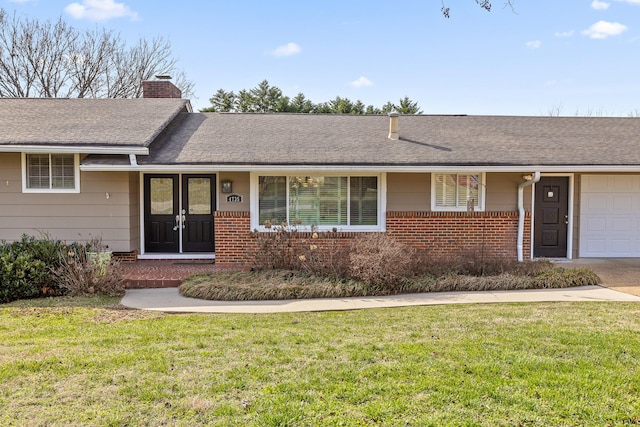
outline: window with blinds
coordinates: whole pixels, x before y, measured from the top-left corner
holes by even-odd
[[[77,164],[76,159],[76,155],[72,154],[25,154],[25,171],[26,189],[41,190],[76,190]]]
[[[378,217],[378,181],[376,177],[350,177],[350,225],[377,225]]]
[[[433,186],[432,190],[434,194],[432,208],[435,210],[456,210],[465,211],[481,210],[484,205],[481,199],[483,192],[481,191],[482,181],[482,174],[437,173],[435,173],[432,180]]]
[[[347,199],[348,195],[347,184],[347,177],[325,177],[303,176],[291,176],[289,180],[289,210],[291,219],[300,219],[304,225],[347,225]]]
[[[259,224],[264,225],[267,221],[278,225],[287,219],[287,184],[286,177],[280,176],[259,176]]]
[[[279,223],[286,220],[292,223],[299,219],[303,225],[310,226],[342,227],[361,226],[376,226],[378,222],[378,177],[318,176],[259,176],[258,181],[259,189],[258,193],[259,221],[261,226],[267,221],[271,223]]]

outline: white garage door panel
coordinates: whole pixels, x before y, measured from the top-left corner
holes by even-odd
[[[607,218],[603,216],[593,216],[584,220],[584,224],[582,228],[588,232],[588,236],[592,237],[597,235],[599,233],[606,233],[606,226]]]
[[[579,252],[580,257],[640,257],[640,175],[583,175],[581,189],[580,237]]]
[[[632,213],[633,209],[633,201],[634,197],[633,193],[629,193],[625,194],[615,194],[611,196],[612,201],[612,205],[614,212],[618,215],[623,214],[627,214]]]

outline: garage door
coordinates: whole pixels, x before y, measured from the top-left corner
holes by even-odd
[[[583,175],[581,183],[580,230],[579,257],[640,257],[640,175]]]

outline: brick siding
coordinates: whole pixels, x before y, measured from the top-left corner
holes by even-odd
[[[435,256],[452,256],[483,249],[485,256],[517,258],[517,245],[518,212],[387,212],[387,232],[402,242],[419,249],[425,249]],[[216,265],[247,265],[250,261],[246,255],[256,248],[250,229],[250,212],[215,212],[215,223]],[[346,245],[354,238],[363,234],[354,232],[326,232],[320,233],[320,238],[313,243],[323,245],[336,240]],[[530,235],[531,227],[530,214],[526,212],[523,247],[525,259],[530,252]],[[295,235],[302,241],[308,241],[313,233],[307,232],[300,232]]]
[[[136,250],[129,252],[113,252],[112,256],[116,260],[120,262],[137,262],[137,259],[138,251]]]
[[[246,265],[248,262],[246,255],[247,251],[254,247],[254,242],[250,230],[250,212],[228,212],[216,211],[214,214],[214,238],[215,244],[216,264],[221,265]]]
[[[426,249],[436,256],[451,256],[483,248],[486,255],[497,257],[517,258],[517,242],[518,212],[387,212],[387,232],[408,245],[422,249]],[[523,252],[527,258],[526,254],[530,253],[530,214],[526,212],[523,246]]]
[[[167,80],[152,80],[148,81],[142,81],[143,94],[143,98],[182,98],[182,93],[180,89],[176,87],[173,83]]]

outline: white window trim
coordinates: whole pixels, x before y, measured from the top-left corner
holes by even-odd
[[[466,212],[467,210],[466,206],[452,207],[444,207],[436,206],[436,175],[450,174],[473,175],[479,175],[480,183],[478,206],[473,210],[481,212],[485,211],[486,189],[486,172],[463,172],[449,171],[447,172],[431,172],[431,210],[437,212]]]
[[[274,230],[265,228],[263,224],[259,224],[259,176],[285,176],[288,180],[290,176],[319,176],[358,177],[365,176],[378,178],[378,204],[377,208],[378,212],[377,225],[373,226],[349,226],[345,225],[339,226],[328,225],[318,226],[314,228],[319,231],[333,231],[334,227],[339,232],[381,232],[386,231],[386,194],[387,190],[386,173],[326,173],[320,172],[316,173],[312,173],[308,171],[299,171],[293,172],[289,171],[278,173],[270,172],[251,172],[250,177],[250,206],[251,230],[257,230],[263,232],[273,231]],[[306,225],[296,227],[301,231],[310,231],[310,226]],[[289,203],[287,202],[287,218],[289,215]],[[287,184],[287,200],[289,188]]]
[[[80,193],[80,177],[79,158],[79,154],[75,153],[73,154],[74,158],[74,189],[34,188],[28,188],[27,183],[28,183],[27,172],[27,155],[34,154],[57,154],[59,153],[41,152],[21,152],[22,174],[22,192],[25,193]]]

